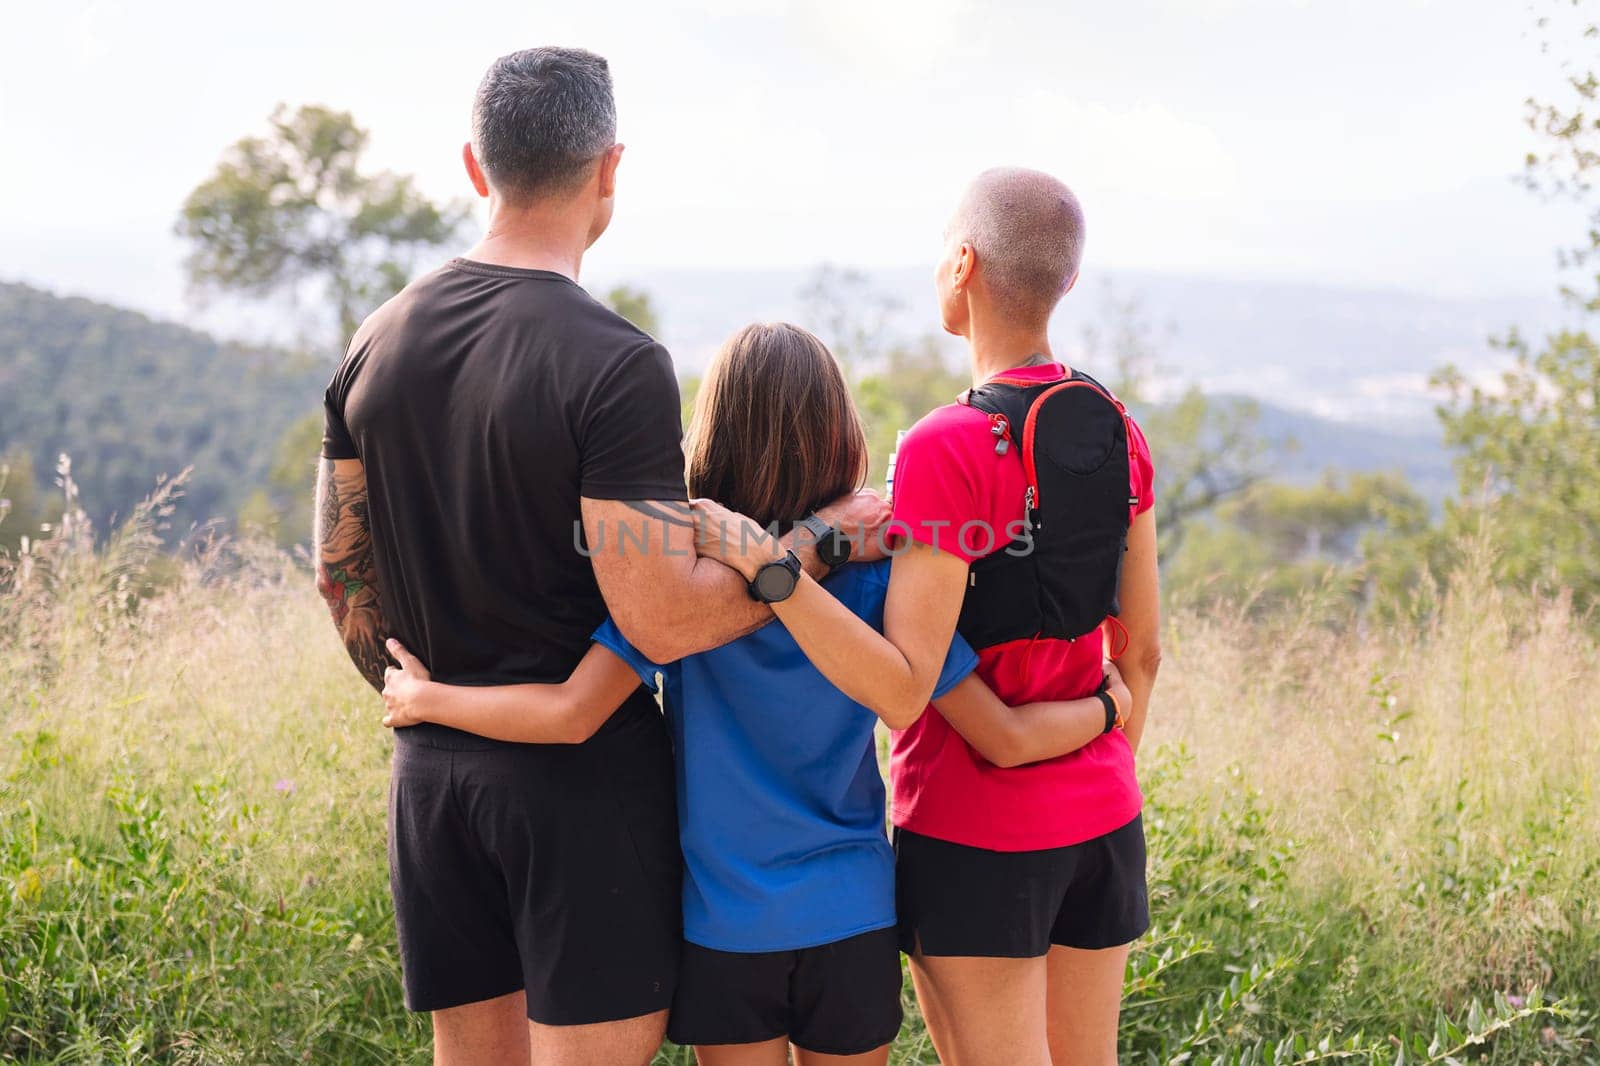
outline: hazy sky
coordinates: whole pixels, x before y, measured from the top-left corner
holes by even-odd
[[[585,45],[609,56],[616,82],[624,156],[617,221],[589,262],[608,277],[633,266],[796,267],[826,259],[865,266],[931,263],[943,219],[963,182],[984,166],[1014,162],[1050,169],[1077,189],[1091,220],[1087,270],[1133,268],[1471,293],[1550,286],[1554,246],[1574,232],[1572,208],[1545,206],[1511,181],[1531,138],[1522,125],[1523,99],[1557,84],[1556,60],[1540,54],[1534,9],[1517,0],[1160,0],[1034,3],[899,0],[504,3],[187,3],[61,0],[8,7],[0,50],[0,275],[162,311],[182,307],[181,250],[169,233],[178,204],[233,139],[258,130],[276,102],[319,102],[350,110],[372,133],[371,162],[413,174],[439,198],[468,193],[457,159],[477,78],[495,55],[540,42]]]

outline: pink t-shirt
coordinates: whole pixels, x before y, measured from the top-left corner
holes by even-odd
[[[959,844],[1001,851],[1028,851],[1067,846],[1101,836],[1130,822],[1142,808],[1132,752],[1121,729],[1100,736],[1078,751],[1048,761],[1012,768],[999,768],[976,753],[931,705],[913,726],[892,735],[892,822],[914,832]],[[953,403],[935,410],[918,422],[899,447],[893,490],[893,530],[971,561],[1004,547],[1023,518],[1025,479],[1019,447],[997,456],[987,414]],[[1007,704],[1085,697],[1102,681],[1102,636],[1098,630],[1074,641],[1026,638],[979,651],[978,673]],[[1130,487],[1141,513],[1151,506],[1152,461],[1144,435],[1130,421]],[[1068,372],[1059,363],[1008,371],[1006,377],[1043,381],[1061,380]]]

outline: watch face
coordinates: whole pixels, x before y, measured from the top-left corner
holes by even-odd
[[[849,560],[852,549],[852,542],[836,532],[830,532],[830,534],[820,539],[816,548],[818,556],[822,563],[831,569],[842,565]]]
[[[755,584],[759,598],[768,603],[779,602],[789,597],[793,592],[797,583],[797,576],[781,563],[774,563],[763,567],[756,575]]]

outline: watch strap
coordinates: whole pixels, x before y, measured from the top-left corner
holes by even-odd
[[[840,532],[819,515],[814,512],[796,523],[797,528],[804,528],[811,534],[813,546],[817,553],[819,559],[830,572],[849,558],[851,545],[849,541],[841,536]],[[841,553],[835,550],[842,545],[842,558]]]
[[[797,525],[808,530],[817,541],[833,533],[833,527],[819,515],[814,512],[799,521]]]

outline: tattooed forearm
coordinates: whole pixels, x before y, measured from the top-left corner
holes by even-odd
[[[373,553],[365,474],[359,462],[323,460],[319,474],[315,541],[319,588],[354,664],[371,685],[382,690],[384,669],[390,664],[383,646],[388,631],[381,609],[378,579]]]

